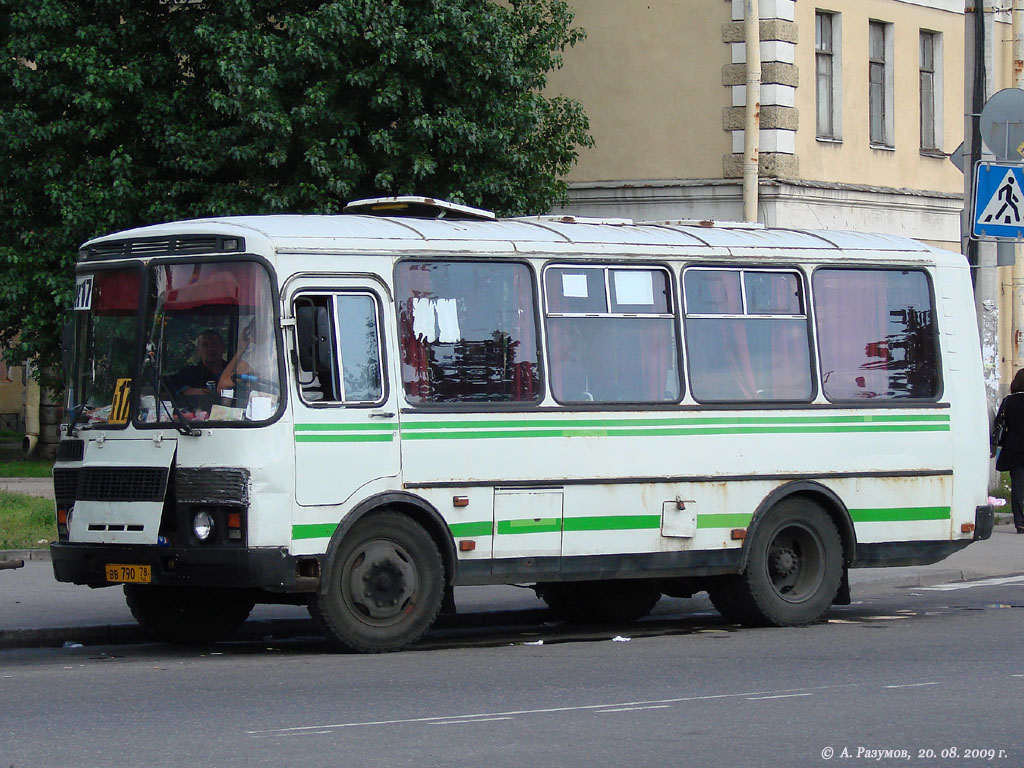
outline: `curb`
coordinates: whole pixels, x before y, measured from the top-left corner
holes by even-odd
[[[0,550],[0,561],[7,560],[42,561],[51,562],[51,554],[49,549],[23,549],[19,550]]]
[[[881,575],[876,578],[869,577],[857,578],[857,569],[851,571],[850,578],[851,589],[867,584],[882,585],[898,588],[928,587],[940,584],[971,581],[980,579],[1019,575],[1015,573],[959,569],[948,569],[919,573],[893,574]]]

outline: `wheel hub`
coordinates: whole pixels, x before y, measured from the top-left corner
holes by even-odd
[[[784,578],[792,575],[800,570],[800,557],[793,549],[787,548],[781,548],[773,553],[771,560],[770,566],[773,576],[780,578]]]
[[[363,576],[363,580],[366,586],[363,596],[378,608],[397,605],[398,601],[406,591],[403,575],[394,565],[386,561],[381,561],[372,564]]]
[[[349,559],[343,583],[343,589],[346,601],[367,620],[374,622],[391,622],[398,619],[408,608],[416,593],[417,587],[417,573],[404,549],[390,541],[377,539],[368,542]]]

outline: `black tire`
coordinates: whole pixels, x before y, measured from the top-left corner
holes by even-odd
[[[639,619],[649,614],[662,595],[660,590],[643,581],[625,580],[627,581],[563,582],[549,583],[538,586],[538,594],[560,619],[575,623],[628,623]]]
[[[818,622],[830,607],[840,587],[843,569],[841,540],[834,522],[820,505],[794,496],[775,505],[758,524],[751,540],[747,566],[743,573],[726,582],[727,593],[722,609],[723,613],[735,611],[735,619],[748,626],[796,626]]]
[[[443,601],[445,584],[443,563],[435,542],[421,526],[405,515],[396,512],[384,511],[371,514],[356,522],[334,549],[319,591],[310,604],[310,611],[330,636],[345,648],[364,653],[395,651],[406,647],[424,635],[437,617]]]
[[[247,593],[237,590],[193,587],[149,586],[125,584],[124,591],[126,601],[133,616],[143,629],[156,640],[181,645],[197,645],[213,643],[231,634],[247,619],[255,602]]]

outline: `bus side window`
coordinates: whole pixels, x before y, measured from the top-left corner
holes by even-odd
[[[370,294],[352,292],[336,294],[305,294],[295,301],[295,310],[298,353],[297,377],[302,398],[308,402],[337,402],[353,404],[378,403],[383,397],[383,383],[376,302]]]
[[[671,296],[671,280],[663,268],[646,266],[612,267],[580,265],[548,267],[544,277],[547,305],[548,351],[552,394],[559,403],[652,403],[675,402],[681,398],[675,318]]]
[[[787,270],[692,267],[684,270],[683,279],[685,313],[684,326],[692,394],[698,402],[787,401],[806,402],[814,397],[809,344],[809,322],[804,303],[801,279],[795,271]]]

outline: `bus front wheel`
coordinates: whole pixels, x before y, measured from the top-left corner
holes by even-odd
[[[240,590],[151,585],[145,586],[126,584],[123,588],[127,604],[134,618],[149,635],[160,641],[182,645],[197,645],[215,642],[231,634],[247,619],[254,605],[253,598]]]
[[[359,652],[370,653],[400,650],[422,637],[433,623],[441,608],[445,588],[443,564],[436,543],[422,527],[405,515],[390,511],[372,513],[354,524],[335,549],[319,591],[310,606],[311,612],[332,638],[346,648]]]
[[[782,501],[773,507],[758,525],[751,540],[747,566],[743,573],[730,578],[720,599],[722,612],[729,618],[751,626],[794,626],[817,622],[824,616],[838,591],[842,576],[842,544],[836,526],[825,510],[813,502],[796,497]]]

